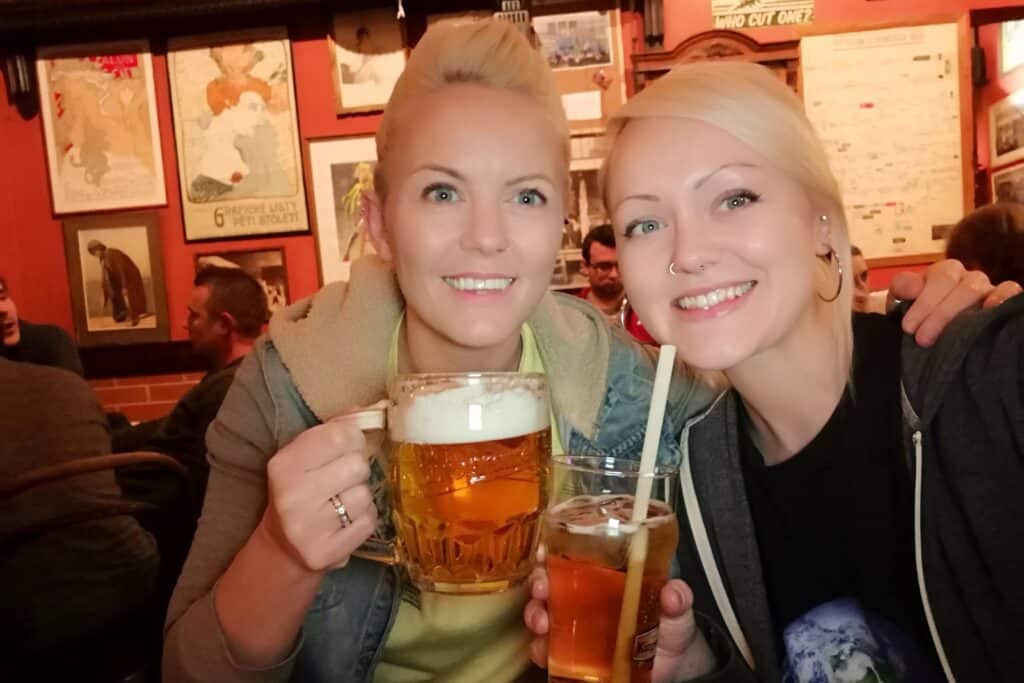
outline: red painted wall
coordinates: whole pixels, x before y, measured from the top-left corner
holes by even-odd
[[[55,323],[73,331],[61,220],[52,213],[41,119],[39,115],[24,121],[15,108],[5,103],[0,104],[0,274],[5,277],[22,316],[28,320]],[[283,247],[289,276],[289,289],[292,300],[309,295],[318,288],[316,249],[312,233],[307,235],[185,244],[176,155],[165,54],[153,53],[153,64],[168,206],[155,209],[160,219],[163,259],[172,339],[185,339],[186,306],[190,294],[195,254],[214,250]],[[305,156],[305,140],[318,137],[373,133],[380,115],[339,118],[335,115],[326,34],[327,27],[308,26],[298,30],[313,36],[293,40],[293,57],[299,126]]]
[[[41,124],[38,116],[24,121],[12,106],[0,102],[0,269],[25,319],[59,324],[72,331],[70,295],[66,271],[61,221],[52,214]],[[185,308],[191,287],[194,254],[206,251],[282,246],[285,250],[292,299],[308,295],[318,288],[315,242],[311,235],[240,241],[184,244],[182,219],[165,55],[154,54],[156,91],[169,205],[159,209],[166,287],[173,339],[184,339]],[[325,25],[309,22],[292,31],[294,64],[299,126],[305,155],[305,140],[324,136],[373,133],[379,119],[377,115],[338,118],[334,113]],[[923,21],[936,16],[956,16],[973,9],[1003,6],[1008,0],[817,0],[815,24],[810,27],[778,27],[748,31],[761,41],[792,39],[805,29],[848,28],[897,21]],[[693,34],[712,28],[709,0],[665,0],[665,45],[670,47]],[[623,37],[626,54],[640,49],[640,27],[637,15],[625,15]],[[881,286],[892,274],[880,269],[873,277],[874,285]],[[992,88],[985,98],[997,99],[998,90]],[[995,49],[989,51],[989,60],[995,60]],[[998,74],[993,62],[988,73]],[[981,119],[984,108],[976,109]]]

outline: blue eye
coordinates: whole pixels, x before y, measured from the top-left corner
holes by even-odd
[[[443,203],[458,201],[459,197],[455,189],[449,185],[443,184],[435,184],[427,187],[423,192],[422,196],[429,201]]]
[[[657,231],[663,227],[663,222],[653,219],[641,219],[628,223],[624,231],[625,237],[630,238],[637,234],[648,234]]]
[[[722,201],[721,206],[729,211],[737,209],[747,206],[756,202],[760,199],[760,195],[747,190],[742,190],[729,195]]]
[[[542,206],[547,204],[547,197],[537,189],[525,189],[517,193],[515,197],[515,203],[524,206]]]

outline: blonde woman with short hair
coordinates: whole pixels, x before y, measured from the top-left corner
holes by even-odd
[[[488,371],[545,372],[552,393],[552,451],[575,450],[613,455],[639,452],[653,366],[651,353],[609,332],[600,313],[576,297],[551,295],[547,289],[560,244],[568,187],[568,128],[552,75],[542,57],[510,23],[485,21],[465,26],[432,28],[419,42],[397,84],[379,129],[376,191],[362,196],[368,232],[379,255],[354,262],[351,282],[332,285],[274,316],[266,337],[243,364],[207,439],[212,469],[202,519],[168,612],[163,674],[167,681],[378,681],[513,682],[544,674],[529,667],[529,634],[521,619],[527,586],[484,597],[417,594],[400,570],[351,556],[374,530],[378,513],[370,492],[366,441],[361,432],[329,418],[384,398],[387,379],[399,372]],[[680,415],[707,402],[711,393],[680,372],[671,401]],[[676,434],[682,425],[668,421],[662,443],[662,459],[678,463]],[[351,522],[343,527],[329,499],[338,496]]]
[[[723,372],[731,386],[706,412],[684,424],[682,444],[679,569],[675,598],[667,600],[654,676],[657,683],[714,675],[714,679],[805,682],[826,680],[1017,681],[1024,664],[1019,644],[1024,607],[1022,538],[1024,525],[1024,297],[955,319],[933,349],[924,349],[904,334],[898,317],[856,316],[851,328],[850,246],[842,199],[821,145],[796,96],[767,69],[746,63],[703,63],[684,66],[648,87],[616,114],[605,172],[605,195],[617,236],[620,268],[630,301],[656,340],[677,345],[681,359],[698,370]],[[544,633],[541,602],[526,609],[534,632]],[[546,587],[539,581],[533,595],[545,598]]]

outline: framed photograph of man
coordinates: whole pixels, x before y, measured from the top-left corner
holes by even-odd
[[[306,207],[296,113],[290,43],[285,28],[268,28],[224,34],[169,39],[167,53],[186,242],[244,236],[302,232],[309,231]]]
[[[373,9],[335,14],[329,43],[333,68],[333,81],[336,98],[336,112],[342,114],[382,110],[390,97],[393,88],[405,65],[406,57],[402,26],[392,9]]]
[[[40,96],[40,103],[54,212],[64,214],[161,205],[167,203],[149,42],[139,41],[38,48],[36,63]]]
[[[240,268],[258,281],[262,285],[267,298],[268,306],[271,313],[284,307],[290,302],[288,291],[288,279],[283,248],[266,249],[231,251],[197,254],[195,258],[195,267],[196,273],[209,266]]]
[[[992,192],[992,202],[1010,201],[1024,204],[1024,163],[1019,163],[991,174]]]
[[[376,152],[374,136],[360,136],[309,140],[308,145],[309,181],[313,191],[316,236],[322,284],[348,279],[351,261],[374,250],[366,232],[361,202],[362,192],[373,189]]]
[[[1024,158],[1024,88],[995,103],[989,108],[989,130],[991,161],[991,167],[1003,165]]]
[[[65,220],[63,225],[74,321],[78,343],[83,346],[115,345],[165,341],[169,340],[169,327],[157,214],[151,212],[96,215]]]

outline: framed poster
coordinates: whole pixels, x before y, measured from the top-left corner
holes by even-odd
[[[620,12],[616,9],[533,16],[532,25],[542,52],[553,70],[556,82],[561,93],[571,132],[575,134],[602,133],[607,120],[626,100]]]
[[[1000,32],[999,53],[1000,74],[1006,74],[1024,64],[1024,20],[1002,22],[999,28]]]
[[[309,140],[308,145],[308,159],[313,197],[317,244],[322,284],[348,279],[351,261],[374,250],[365,230],[361,202],[362,192],[373,189],[376,160],[376,144],[373,136],[362,136]]]
[[[926,262],[945,249],[941,234],[945,226],[956,223],[973,205],[973,172],[971,166],[973,130],[971,103],[969,26],[963,21],[804,36],[800,42],[801,89],[807,114],[822,141],[832,169],[841,187],[851,240],[860,247],[872,266]]]
[[[583,264],[582,253],[580,249],[561,250],[557,260],[549,289],[554,290],[564,290],[577,289],[589,286],[589,279],[583,274],[582,269]]]
[[[611,222],[604,204],[598,181],[602,160],[597,158],[571,160],[570,165],[571,199],[562,244],[562,249],[579,249],[586,234],[596,225]]]
[[[290,302],[288,291],[288,280],[283,247],[275,248],[214,252],[195,255],[195,270],[197,274],[205,267],[213,266],[231,268],[240,268],[258,281],[262,286],[267,298],[268,308],[271,313],[284,307]]]
[[[290,45],[285,28],[270,28],[224,34],[172,39],[168,40],[168,61],[186,241],[308,231],[294,93]]]
[[[167,203],[149,42],[140,41],[38,48],[36,61],[41,109],[54,213],[63,214],[162,205]]]
[[[991,174],[992,195],[992,202],[1005,201],[1010,201],[1024,204],[1024,163],[1019,163]]]
[[[405,66],[406,58],[402,27],[391,9],[377,9],[358,12],[339,13],[334,16],[332,32],[328,41],[333,67],[333,81],[336,98],[336,112],[342,114],[382,110],[389,99],[394,86]]]
[[[992,104],[989,110],[989,132],[991,160],[989,164],[993,167],[1003,165],[1024,158],[1024,88]]]
[[[79,344],[83,346],[114,345],[164,341],[169,340],[169,327],[157,215],[153,212],[94,215],[64,220],[65,249],[71,290],[73,319]]]

